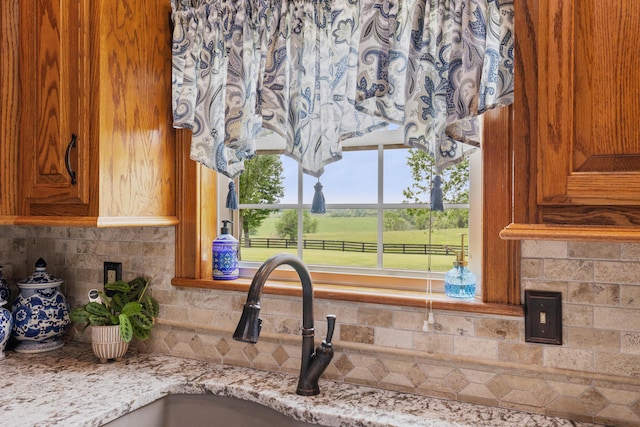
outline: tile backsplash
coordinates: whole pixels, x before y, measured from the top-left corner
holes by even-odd
[[[562,346],[525,343],[523,318],[436,310],[434,323],[426,333],[422,329],[425,311],[412,308],[315,299],[316,342],[324,335],[326,313],[338,315],[335,337],[336,356],[324,376],[338,380],[384,388],[567,417],[583,421],[640,426],[640,244],[526,241],[522,243],[522,284],[524,289],[561,291],[563,312],[563,342]],[[161,314],[151,340],[139,345],[146,350],[268,370],[299,371],[300,354],[301,301],[293,297],[266,295],[262,298],[263,333],[255,346],[231,340],[245,297],[244,293],[171,287],[175,255],[175,230],[171,227],[104,229],[61,227],[3,227],[0,242],[0,263],[15,292],[15,281],[31,273],[37,257],[46,258],[49,272],[65,280],[63,289],[71,305],[85,301],[88,289],[101,287],[104,261],[122,262],[125,281],[142,274],[150,278],[152,291],[161,304]],[[87,342],[88,336],[72,328],[68,338]]]

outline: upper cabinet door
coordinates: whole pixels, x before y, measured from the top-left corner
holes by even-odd
[[[88,126],[89,106],[87,57],[88,53],[87,2],[72,0],[22,0],[18,3],[20,8],[21,58],[21,144],[22,186],[24,205],[23,210],[29,211],[32,205],[53,202],[87,207],[89,188],[89,131]]]
[[[538,98],[538,204],[545,206],[640,206],[640,60],[638,53],[637,31],[640,26],[640,9],[636,3],[616,0],[575,0],[571,1],[541,1],[539,5],[538,62]]]

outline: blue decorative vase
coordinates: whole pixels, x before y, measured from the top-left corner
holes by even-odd
[[[3,267],[4,266],[0,265],[0,301],[4,301],[6,302],[10,301],[10,290],[7,282],[3,277]]]
[[[9,310],[3,307],[7,301],[0,298],[0,360],[4,359],[5,355],[4,351],[11,334],[13,322],[12,314]]]
[[[239,277],[238,258],[238,240],[230,233],[228,224],[233,222],[227,220],[222,220],[223,225],[220,234],[212,243],[212,256],[213,260],[212,271],[212,278],[215,280],[234,280]]]
[[[25,279],[17,282],[20,292],[14,301],[12,308],[13,322],[12,334],[18,342],[15,351],[21,353],[38,353],[52,350],[62,347],[64,343],[61,338],[70,324],[69,308],[65,298],[59,289],[63,281],[51,275],[46,272],[46,263],[41,257],[36,264],[35,272]]]

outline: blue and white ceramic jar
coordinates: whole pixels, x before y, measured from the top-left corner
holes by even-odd
[[[0,360],[4,359],[5,355],[4,351],[7,343],[10,337],[12,330],[13,319],[10,311],[3,306],[8,302],[0,298]]]
[[[8,283],[5,278],[4,280],[3,273],[3,267],[4,266],[0,265],[0,301],[4,301],[6,302],[10,301],[10,290],[8,284]]]
[[[38,353],[52,350],[62,347],[64,343],[61,337],[70,325],[69,308],[65,298],[60,289],[60,285],[64,282],[46,272],[46,263],[41,257],[36,264],[35,272],[25,279],[17,282],[20,292],[14,301],[12,308],[13,322],[12,335],[19,341],[14,351],[24,353]]]

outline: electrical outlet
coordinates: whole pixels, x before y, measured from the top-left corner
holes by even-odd
[[[532,342],[562,345],[562,319],[561,292],[549,292],[525,290],[525,341]]]
[[[120,280],[122,280],[122,263],[114,262],[104,262],[104,273],[103,284],[105,284]]]

